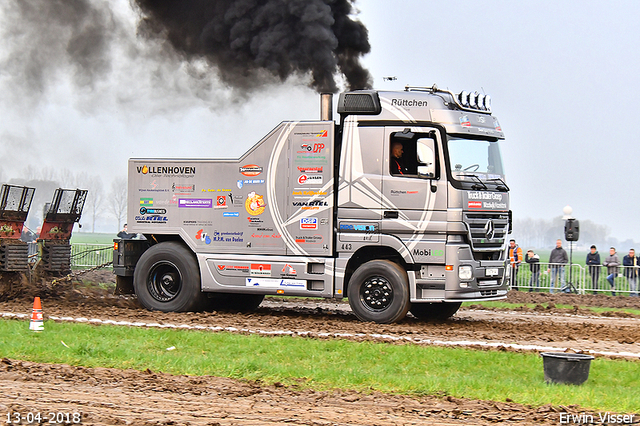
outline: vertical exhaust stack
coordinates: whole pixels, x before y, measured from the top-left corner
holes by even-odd
[[[333,93],[321,93],[321,121],[333,121],[333,105],[332,107]]]

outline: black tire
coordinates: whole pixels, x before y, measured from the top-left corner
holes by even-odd
[[[257,309],[264,299],[264,295],[258,294],[251,294],[211,293],[208,295],[207,308],[218,311],[225,311],[242,312],[246,313],[255,311]]]
[[[201,291],[201,286],[199,268],[194,254],[185,246],[177,242],[163,242],[153,246],[143,253],[136,266],[134,274],[134,289],[140,303],[148,309],[169,312],[197,311],[202,309],[205,296]]]
[[[417,318],[423,320],[445,320],[455,314],[461,306],[461,302],[445,302],[441,303],[415,303],[411,305],[410,312]]]
[[[390,323],[398,321],[405,317],[410,305],[409,298],[408,278],[405,270],[401,268],[398,264],[388,260],[372,260],[360,266],[354,273],[349,281],[347,293],[350,306],[355,315],[361,320],[379,323]]]

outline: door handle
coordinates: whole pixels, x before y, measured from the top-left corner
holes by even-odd
[[[400,216],[399,215],[398,211],[384,211],[384,216],[382,216],[386,219],[396,219]]]

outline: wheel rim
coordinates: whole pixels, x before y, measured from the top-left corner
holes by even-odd
[[[158,301],[163,302],[169,302],[179,295],[182,284],[182,276],[175,264],[165,261],[154,264],[150,271],[147,282],[147,287],[151,296]]]
[[[360,298],[363,305],[369,310],[375,312],[385,311],[391,304],[393,300],[393,292],[390,282],[385,278],[381,276],[375,276],[367,279],[360,288]]]

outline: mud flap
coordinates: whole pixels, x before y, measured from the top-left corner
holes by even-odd
[[[133,276],[122,276],[116,275],[116,287],[114,293],[114,295],[134,294],[133,280]]]

